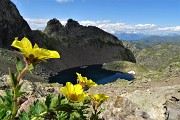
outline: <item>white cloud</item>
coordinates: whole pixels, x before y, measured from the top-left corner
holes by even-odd
[[[157,26],[154,24],[138,24],[134,26],[137,27],[138,29],[142,29],[153,28]]]
[[[39,29],[40,30],[44,30],[45,26],[46,28],[47,22],[51,19],[37,19],[25,18],[25,19],[28,23],[31,28],[31,29],[35,30]],[[63,26],[64,25],[65,25],[67,21],[68,20],[64,20],[60,19],[59,20]]]
[[[180,26],[175,26],[173,27],[164,27],[157,29],[159,30],[166,31],[170,30],[168,31],[180,31]]]
[[[62,3],[73,2],[75,0],[56,0],[57,2]]]
[[[95,26],[100,28],[110,33],[115,34],[116,32],[116,34],[124,32],[127,33],[141,33],[145,34],[160,35],[165,35],[173,33],[180,34],[180,26],[176,26],[164,27],[153,24],[129,24],[122,22],[113,22],[109,20],[94,21],[86,20],[84,21],[79,21],[80,24],[86,26]],[[34,19],[26,18],[26,20],[29,24],[32,29],[38,29],[43,30],[47,24],[47,22],[51,19]],[[68,20],[63,19],[59,19],[62,25],[65,25],[67,21]]]

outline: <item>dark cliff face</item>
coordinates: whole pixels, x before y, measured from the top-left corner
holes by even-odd
[[[127,61],[136,62],[134,56],[130,50],[124,47],[121,41],[116,37],[111,34],[104,31],[96,27],[92,26],[88,26],[88,27],[80,25],[78,22],[71,19],[68,20],[66,25],[64,27],[57,19],[53,19],[48,22],[44,32],[51,38],[57,39],[56,40],[56,44],[53,44],[53,48],[59,51],[62,56],[61,60],[60,61],[60,67],[61,69],[74,67],[85,65],[98,64],[102,64],[106,62],[116,61],[120,60]],[[49,43],[53,42],[49,40]]]
[[[14,4],[9,0],[1,0],[0,3],[0,47],[3,47],[8,48],[16,36],[21,38],[28,35],[31,31],[31,30],[28,24],[27,23],[19,13],[19,12]]]
[[[50,60],[46,63],[42,63],[37,66],[36,72],[37,74],[42,73],[47,77],[52,73],[65,69],[84,65],[101,64],[118,60],[136,62],[134,56],[131,51],[125,48],[120,40],[116,37],[96,27],[92,26],[88,26],[88,27],[80,25],[78,22],[71,19],[68,20],[66,25],[64,27],[57,19],[53,19],[48,22],[44,32],[36,30],[32,31],[27,23],[20,14],[15,5],[9,0],[1,0],[0,3],[0,47],[7,48],[11,48],[10,45],[16,36],[20,39],[25,36],[29,38],[33,44],[36,43],[41,47],[49,49],[58,51],[61,55],[61,59],[54,59]]]

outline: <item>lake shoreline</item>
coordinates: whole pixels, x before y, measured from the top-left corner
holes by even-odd
[[[73,82],[71,83],[76,84],[77,79],[76,72],[80,73],[83,76],[89,78],[87,79],[91,79],[98,84],[107,84],[107,83],[116,81],[119,77],[120,79],[133,80],[134,78],[134,76],[130,74],[121,72],[120,71],[116,71],[108,70],[104,69],[102,64],[95,64],[93,65],[86,65],[73,68],[67,69],[57,73],[56,75],[52,76],[49,78],[49,82],[52,83],[57,82],[64,85],[67,82]]]

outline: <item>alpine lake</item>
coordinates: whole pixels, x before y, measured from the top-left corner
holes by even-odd
[[[63,70],[55,75],[50,77],[49,80],[50,83],[54,83],[56,82],[64,85],[67,83],[65,82],[70,82],[74,84],[78,83],[77,82],[77,77],[76,72],[80,73],[83,77],[87,77],[87,79],[91,79],[98,84],[105,84],[116,81],[118,78],[123,79],[130,81],[134,79],[134,76],[130,74],[126,73],[125,73],[114,71],[107,70],[102,68],[102,64],[95,64],[97,65],[92,65],[76,67],[64,70]]]

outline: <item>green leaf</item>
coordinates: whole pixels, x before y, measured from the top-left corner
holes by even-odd
[[[83,104],[87,104],[91,103],[91,99],[85,99],[83,103]]]
[[[20,91],[21,87],[23,84],[24,83],[22,83],[18,85],[16,89],[17,89],[18,93],[17,91],[17,96],[20,97],[26,93],[27,92],[22,92]]]
[[[16,57],[16,66],[18,73],[21,73],[22,69],[23,71],[23,66],[21,61],[20,58]]]
[[[59,96],[56,96],[52,98],[51,101],[50,108],[56,108],[59,104],[60,103],[58,97]]]
[[[73,112],[72,115],[76,118],[80,118],[80,114],[76,112]]]
[[[28,113],[23,110],[23,112],[22,110],[20,114],[19,115],[19,119],[22,120],[31,120],[28,115]]]
[[[57,119],[60,120],[68,120],[69,114],[68,113],[63,111],[59,111],[58,113],[57,111]]]
[[[63,97],[61,97],[60,103],[63,104],[68,104],[69,100],[67,98]]]
[[[32,63],[31,63],[28,68],[28,71],[32,72],[31,71],[32,69],[33,71],[34,67]]]
[[[6,92],[6,95],[4,97],[5,100],[3,104],[5,104],[7,108],[7,109],[11,110],[12,107],[14,102],[13,98],[13,94],[11,89],[9,90],[4,91]]]
[[[15,74],[11,72],[10,67],[9,69],[9,73],[11,81],[12,86],[15,87],[16,87],[17,83],[17,79],[16,74]]]
[[[22,83],[18,85],[16,89],[18,90],[16,91],[20,91],[20,90],[23,84],[23,81]]]
[[[46,104],[44,104],[38,100],[34,102],[34,105],[31,105],[30,108],[30,114],[35,115],[33,116],[38,116],[42,113],[46,111],[47,111],[47,107],[44,105]]]
[[[2,100],[3,103],[5,101],[4,97],[0,95],[0,99]]]
[[[24,95],[25,94],[27,93],[25,92],[18,92],[17,96],[20,97]]]
[[[6,111],[4,110],[0,110],[0,120],[2,120],[6,115]]]
[[[51,100],[52,99],[51,95],[49,95],[46,97],[45,104],[47,107],[48,110],[50,108]]]
[[[10,116],[11,116],[11,112],[7,110],[0,110],[0,120],[9,120]]]
[[[0,104],[0,111],[6,109],[7,107],[6,106],[6,102],[2,103],[4,104]]]

